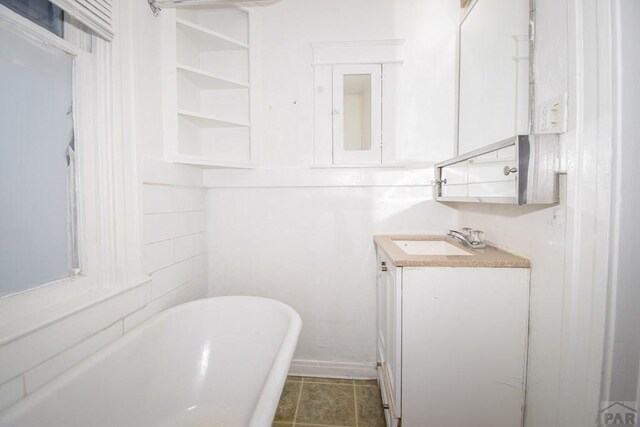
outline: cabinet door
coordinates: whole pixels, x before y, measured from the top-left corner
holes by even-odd
[[[509,171],[517,166],[515,146],[510,146],[487,154],[470,159],[468,167],[468,195],[471,197],[504,197],[517,198],[517,184],[515,172],[510,172],[505,175],[505,170]]]
[[[402,392],[403,405],[402,420],[406,427],[515,427],[521,425],[524,401],[528,314],[529,275],[527,269],[491,268],[426,268],[418,269],[404,268],[403,273],[403,316],[402,323],[403,369]]]
[[[382,66],[378,64],[358,64],[354,65],[333,65],[333,163],[375,163],[380,164],[382,160]]]
[[[468,162],[464,161],[444,167],[443,167],[441,172],[442,186],[442,190],[441,197],[467,197],[468,167]]]

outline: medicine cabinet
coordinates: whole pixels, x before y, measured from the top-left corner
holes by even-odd
[[[435,165],[435,197],[436,201],[500,203],[524,205],[529,204],[554,204],[559,202],[559,178],[556,172],[557,144],[549,141],[540,141],[534,136],[521,135],[482,148]]]
[[[398,100],[399,76],[403,62],[402,57],[403,40],[370,40],[364,41],[327,42],[312,43],[314,78],[314,162],[311,167],[398,167],[398,131],[397,126],[400,104]]]

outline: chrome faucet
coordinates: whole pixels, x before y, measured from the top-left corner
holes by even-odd
[[[458,239],[464,245],[476,249],[482,249],[487,247],[484,241],[484,233],[479,230],[474,230],[470,228],[464,228],[460,231],[454,230],[450,230],[446,235],[454,239]]]

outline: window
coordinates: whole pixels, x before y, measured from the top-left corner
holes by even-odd
[[[0,4],[4,5],[10,9],[40,26],[46,29],[59,37],[63,37],[63,32],[64,12],[57,6],[46,0],[0,0]]]
[[[76,170],[73,113],[73,70],[74,56],[50,45],[45,44],[8,25],[0,25],[0,121],[0,226],[0,296],[24,290],[74,275],[79,268],[77,229]],[[14,1],[0,0],[4,4],[56,35],[63,34],[63,13],[47,1]]]

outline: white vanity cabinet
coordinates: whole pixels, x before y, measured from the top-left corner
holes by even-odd
[[[517,427],[522,425],[525,387],[529,300],[529,268],[452,267],[444,266],[416,267],[396,266],[383,249],[378,248],[378,377],[388,426],[419,427]]]

